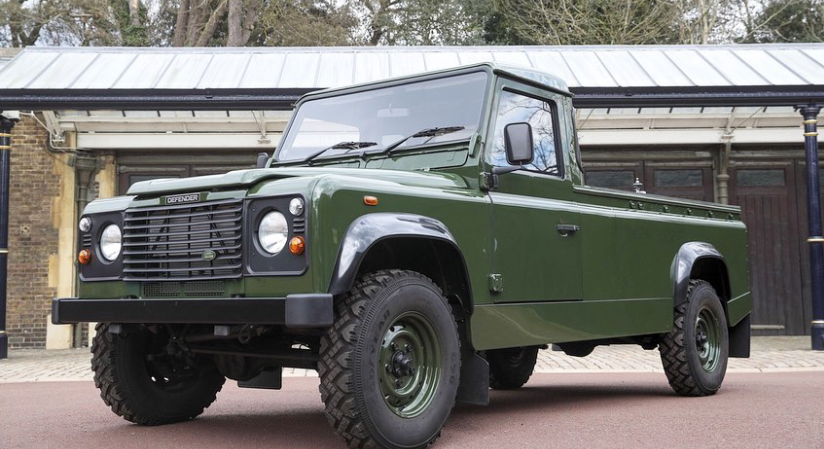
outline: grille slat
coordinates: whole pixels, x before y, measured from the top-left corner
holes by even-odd
[[[173,216],[176,221],[175,222],[156,224],[124,226],[124,230],[159,229],[164,229],[190,226],[191,224],[187,222],[181,222],[179,217]],[[234,217],[236,218],[222,219],[213,219],[209,223],[209,225],[228,223],[234,223],[239,221],[241,217]],[[191,216],[184,219],[196,218],[195,216]],[[217,214],[213,214],[211,215],[203,215],[206,216],[212,216]],[[151,221],[159,221],[155,219]],[[200,226],[204,226],[207,224],[203,224]]]
[[[176,212],[174,216],[177,218],[184,218],[217,214],[208,210],[203,212],[199,212],[187,214],[183,214]],[[229,209],[225,209],[221,210],[218,214],[234,214],[238,213],[242,211],[242,207],[238,206],[240,207]],[[125,219],[126,224],[131,221],[143,221],[147,218],[138,216],[140,217],[129,217]],[[159,220],[166,216],[157,216],[159,217],[153,218],[153,220]]]
[[[207,234],[214,230],[210,228],[204,228],[187,231],[164,231],[170,228],[184,227],[191,228],[191,225],[168,225],[163,227],[148,228],[139,228],[123,229],[125,230],[138,231],[147,230],[151,232],[148,234],[135,234],[129,233],[123,238],[138,238],[164,236],[178,236],[202,234]],[[240,230],[240,225],[230,228],[221,228],[220,232],[234,232]],[[151,229],[158,229],[155,233]],[[216,221],[213,223],[221,223],[220,221]]]
[[[130,209],[126,211],[124,234],[124,279],[128,281],[182,281],[236,278],[242,275],[242,200],[221,200],[216,201],[182,205]]]

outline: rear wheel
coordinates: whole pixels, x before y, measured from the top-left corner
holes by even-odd
[[[715,394],[721,386],[726,372],[729,350],[729,340],[727,323],[723,307],[713,287],[705,281],[693,280],[688,287],[687,300],[676,308],[673,328],[663,339],[659,347],[664,368],[670,384],[677,394],[687,396],[703,396]]]
[[[101,398],[118,415],[131,422],[144,425],[158,425],[189,420],[199,415],[216,400],[216,395],[221,389],[226,379],[209,359],[194,359],[186,353],[169,350],[169,334],[161,329],[154,333],[142,328],[116,335],[108,333],[108,324],[101,323],[96,326],[97,334],[93,340],[92,353],[92,367],[96,387],[100,390]]]
[[[411,271],[385,270],[364,276],[347,295],[337,300],[335,322],[322,339],[318,369],[321,380],[320,390],[328,421],[352,448],[379,447],[423,448],[437,439],[454,403],[460,376],[460,350],[456,324],[448,304],[437,286],[423,275]]]
[[[496,389],[508,390],[520,388],[527,382],[533,372],[537,359],[539,347],[535,346],[521,347],[507,348],[487,351],[486,357],[489,364],[490,373],[489,380],[491,388]]]

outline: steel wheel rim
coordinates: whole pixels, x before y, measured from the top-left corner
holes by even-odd
[[[379,355],[378,379],[382,397],[391,411],[402,418],[412,418],[419,415],[429,407],[437,391],[440,381],[441,367],[439,342],[433,326],[425,316],[417,312],[406,312],[394,319],[384,334]]]
[[[707,308],[702,308],[696,319],[695,326],[695,342],[699,360],[704,370],[711,373],[716,369],[719,363],[721,350],[720,335],[719,327],[717,318],[713,312]]]

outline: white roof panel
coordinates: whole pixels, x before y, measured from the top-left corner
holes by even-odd
[[[426,64],[426,70],[428,71],[445,69],[459,66],[461,65],[457,52],[433,52],[429,53],[424,53],[424,57]],[[393,70],[392,76],[396,76]]]
[[[278,86],[279,80],[284,67],[286,55],[282,53],[264,53],[262,54],[253,54],[245,73],[238,87],[243,88],[272,88]]]
[[[598,51],[596,54],[604,66],[610,73],[612,78],[621,86],[648,86],[653,84],[652,80],[641,67],[632,57],[628,51]]]
[[[164,88],[189,89],[197,87],[212,59],[215,55],[200,53],[178,53],[170,63],[157,83],[154,87],[164,89]]]
[[[534,63],[534,67],[543,69],[549,73],[565,80],[569,86],[580,86],[577,78],[559,52],[555,51],[531,51],[527,53],[531,61]]]
[[[575,73],[581,86],[604,87],[613,87],[618,85],[615,80],[606,68],[601,62],[595,52],[591,51],[575,52],[563,53],[564,58],[571,70]]]
[[[313,87],[317,84],[316,81],[320,59],[320,53],[300,52],[302,53],[291,53],[287,55],[285,60],[282,74],[278,83],[278,87],[285,88],[305,88]]]
[[[759,75],[749,66],[740,59],[732,52],[728,50],[702,50],[700,52],[703,57],[730,82],[735,85],[761,85],[768,84],[766,79]]]
[[[474,51],[460,50],[458,53],[461,64],[465,65],[486,62],[495,62],[491,52],[487,51]]]
[[[143,48],[69,47],[65,48],[35,47],[26,48],[0,70],[0,89],[210,89],[233,88],[283,89],[336,87],[480,62],[496,62],[533,68],[563,78],[571,87],[743,86],[824,85],[824,44],[691,46],[514,46],[504,47],[464,46],[440,47],[186,48]]]
[[[354,71],[354,55],[342,53],[325,53],[321,55],[317,84],[332,87],[342,87],[353,83]]]
[[[83,72],[94,60],[98,55],[91,53],[71,54],[73,53],[62,53],[56,60],[40,73],[38,77],[27,86],[28,88],[37,89],[51,88],[62,89],[68,88]]]
[[[59,52],[54,50],[41,52],[28,52],[24,50],[3,68],[0,78],[0,88],[23,88],[37,79],[44,69],[46,69],[59,57]]]
[[[149,53],[139,54],[127,70],[121,73],[113,87],[119,89],[142,88],[151,88],[156,86],[158,80],[174,57],[173,53],[160,54],[153,52]]]
[[[389,62],[388,52],[358,52],[355,56],[355,68],[354,79],[355,83],[363,83],[382,79],[390,77]]]
[[[496,62],[508,64],[518,65],[526,67],[532,67],[531,63],[525,52],[521,51],[511,51],[495,51],[492,53],[495,61]]]
[[[669,58],[695,85],[702,86],[727,86],[732,84],[722,75],[705,59],[696,51],[692,50],[671,50],[664,52]]]
[[[407,51],[405,52],[393,52],[389,54],[390,62],[390,66],[392,69],[392,76],[402,76],[425,72],[427,68],[423,52],[413,52]]]
[[[769,52],[762,49],[756,50],[740,50],[735,54],[752,67],[757,68],[758,73],[774,85],[790,85],[807,84],[800,78],[775,58],[771,56]]]
[[[113,87],[119,76],[123,74],[137,57],[137,54],[131,53],[101,53],[83,72],[80,76],[71,86],[71,88],[82,89],[107,89]]]
[[[814,84],[824,84],[824,67],[817,62],[801,52],[797,50],[774,50],[769,53],[786,66],[789,70],[803,78],[806,82]],[[824,63],[823,58],[818,61]]]
[[[694,85],[686,75],[660,50],[649,50],[645,51],[630,52],[633,57],[650,77],[656,86],[690,86]]]
[[[197,85],[198,88],[235,88],[239,85],[251,58],[251,54],[236,53],[238,54],[216,54]]]

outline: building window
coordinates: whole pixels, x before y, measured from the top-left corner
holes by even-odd
[[[785,171],[782,169],[739,169],[736,173],[736,180],[739,187],[760,187],[783,186],[785,185]]]
[[[635,176],[634,171],[620,171],[607,170],[603,171],[586,171],[586,184],[590,186],[615,189],[627,190],[634,189],[633,184]]]
[[[700,170],[692,170],[681,169],[677,170],[656,170],[654,173],[654,183],[655,187],[699,187],[703,186],[703,172]]]

